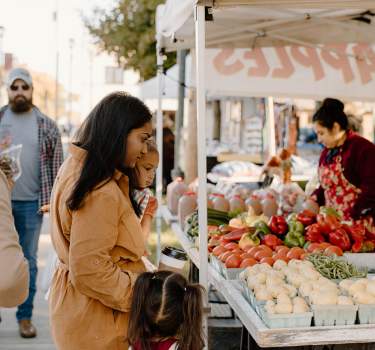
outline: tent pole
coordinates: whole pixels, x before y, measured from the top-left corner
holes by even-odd
[[[163,176],[162,174],[163,164],[163,124],[162,101],[163,75],[163,58],[161,53],[159,47],[157,47],[157,60],[158,94],[158,103],[156,123],[156,139],[157,147],[159,154],[159,165],[157,169],[156,176],[156,196],[158,203],[158,208],[156,216],[157,245],[156,258],[156,262],[157,266],[159,265],[161,250],[161,228],[162,220],[160,208],[162,203]]]
[[[195,36],[196,58],[196,83],[197,115],[198,173],[199,186],[198,193],[198,211],[199,233],[199,283],[208,291],[208,261],[207,238],[207,194],[206,175],[206,128],[205,123],[206,101],[205,76],[205,7],[201,5],[197,5],[195,9]],[[207,318],[204,319],[204,327],[206,338],[208,333],[207,322]],[[204,304],[208,305],[207,292],[205,296]]]
[[[273,157],[276,153],[276,146],[275,127],[274,106],[274,104],[273,97],[267,97],[266,100],[266,116],[267,124],[268,152],[268,157]]]
[[[175,131],[174,154],[174,168],[172,171],[172,179],[180,175],[180,154],[181,134],[181,130],[183,126],[184,113],[185,91],[185,80],[186,60],[187,50],[177,50],[178,77],[178,83],[179,81],[178,90],[178,107],[175,119]]]

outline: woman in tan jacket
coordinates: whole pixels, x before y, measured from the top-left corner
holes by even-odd
[[[135,213],[136,203],[129,195],[129,181],[127,175],[138,159],[147,152],[147,144],[152,134],[151,115],[146,106],[138,99],[122,93],[113,93],[104,98],[92,111],[78,133],[77,142],[71,145],[70,155],[61,167],[55,183],[51,202],[52,238],[59,260],[59,265],[52,282],[50,297],[50,312],[53,338],[59,350],[127,350],[126,332],[132,292],[137,276],[146,269],[141,259],[145,251],[145,245],[139,221]]]
[[[19,305],[26,300],[28,295],[29,275],[28,264],[24,257],[19,241],[18,233],[15,229],[11,206],[11,188],[12,180],[7,178],[0,167],[0,307],[13,307]]]

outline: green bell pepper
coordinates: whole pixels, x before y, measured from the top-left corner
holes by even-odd
[[[267,224],[263,221],[258,221],[254,226],[256,229],[256,234],[264,234],[262,235],[270,234],[272,233]]]
[[[287,233],[284,240],[284,244],[289,247],[303,247],[305,243],[305,240],[303,235],[302,234],[302,233],[294,231],[291,231]]]

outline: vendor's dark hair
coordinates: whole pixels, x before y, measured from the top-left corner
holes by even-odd
[[[330,98],[326,98],[323,102],[321,106],[316,112],[313,117],[313,122],[318,122],[321,126],[325,127],[330,130],[333,128],[335,121],[339,124],[342,130],[348,130],[348,118],[344,111],[344,104],[340,101],[336,99]]]
[[[168,271],[161,271],[153,273],[149,272],[141,274],[136,281],[133,292],[133,296],[129,318],[128,333],[128,338],[129,342],[133,347],[137,342],[142,350],[150,350],[152,339],[159,338],[176,338],[178,345],[178,350],[201,350],[204,346],[204,340],[202,324],[203,310],[203,287],[197,284],[189,284],[185,277],[179,274]]]
[[[141,127],[151,120],[152,116],[150,111],[142,101],[123,92],[114,92],[103,98],[94,108],[78,131],[74,143],[88,152],[84,162],[80,176],[67,202],[69,210],[76,210],[80,208],[86,195],[102,182],[111,179],[116,169],[126,174],[130,171],[124,167],[124,163],[126,152],[126,140],[129,133],[133,130]],[[137,205],[130,194],[133,207],[136,209]]]

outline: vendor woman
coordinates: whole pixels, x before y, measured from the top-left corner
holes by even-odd
[[[320,186],[313,194],[312,198],[317,201],[319,205],[323,205],[334,208],[342,213],[344,220],[358,220],[372,217],[375,222],[375,145],[352,131],[348,127],[348,119],[344,111],[344,104],[339,100],[327,98],[313,117],[314,126],[320,143],[324,145],[319,162],[319,178]]]

